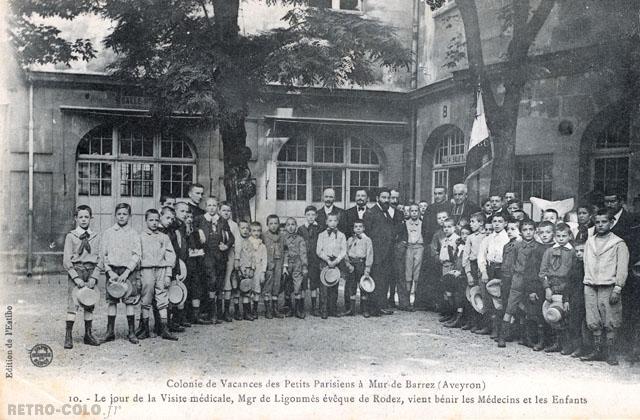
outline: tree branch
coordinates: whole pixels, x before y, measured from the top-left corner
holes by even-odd
[[[515,0],[513,4],[513,37],[508,47],[508,56],[510,61],[521,61],[526,57],[530,48],[542,27],[546,21],[557,0],[542,0],[536,9],[534,10],[530,19],[528,19],[529,11],[529,0]]]
[[[476,0],[459,0],[456,2],[461,15],[465,33],[467,56],[470,70],[474,81],[474,86],[476,80],[480,80],[482,88],[485,107],[487,112],[487,116],[493,116],[498,115],[499,107],[492,92],[489,80],[485,77],[484,62],[481,40],[478,12],[476,5]],[[488,121],[491,127],[492,121]]]

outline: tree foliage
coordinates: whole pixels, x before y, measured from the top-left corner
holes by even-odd
[[[473,82],[477,80],[482,87],[487,123],[491,132],[494,152],[490,189],[492,193],[501,194],[512,188],[515,169],[515,153],[516,131],[520,102],[525,84],[535,74],[545,70],[532,66],[530,60],[530,49],[540,31],[558,0],[511,0],[499,11],[502,24],[502,33],[509,38],[506,50],[500,54],[505,68],[499,81],[504,84],[504,98],[500,105],[495,95],[491,77],[487,74],[484,57],[480,30],[481,26],[477,8],[480,3],[475,0],[456,0],[464,30],[464,41],[458,36],[453,38],[446,54],[448,67],[455,67],[457,62],[466,57]],[[441,0],[424,0],[434,11],[445,3]]]
[[[65,40],[55,27],[34,23],[42,17],[74,18],[85,13],[95,14],[112,23],[112,30],[104,40],[104,46],[112,49],[118,58],[108,67],[113,76],[141,87],[152,102],[152,113],[160,121],[167,121],[167,116],[176,111],[200,115],[204,121],[219,129],[223,144],[226,196],[239,208],[240,218],[248,215],[248,193],[241,197],[243,191],[252,191],[247,185],[250,174],[246,165],[251,153],[246,150],[244,123],[248,103],[261,99],[270,82],[290,87],[313,86],[333,89],[353,84],[363,86],[376,82],[375,67],[382,66],[390,69],[409,68],[412,59],[410,51],[402,46],[396,36],[396,29],[361,14],[344,13],[326,8],[308,8],[306,0],[266,0],[267,4],[289,5],[290,10],[283,18],[284,27],[256,34],[240,34],[238,23],[240,0],[11,0],[11,39],[23,65],[34,63],[69,63],[75,60],[89,60],[95,56],[94,46],[87,39]]]
[[[395,28],[359,14],[343,13],[326,8],[307,8],[304,0],[267,0],[268,5],[278,3],[291,6],[291,10],[282,18],[286,26],[258,34],[240,35],[237,20],[239,0],[96,0],[12,0],[12,40],[23,64],[51,62],[69,63],[74,60],[94,58],[96,48],[86,39],[64,40],[55,27],[33,23],[33,16],[72,18],[84,13],[93,13],[113,22],[113,29],[104,39],[104,46],[113,49],[118,59],[108,67],[116,77],[142,84],[152,94],[157,111],[180,110],[184,112],[196,112],[214,119],[224,118],[225,111],[243,109],[248,102],[260,96],[267,84],[274,82],[288,86],[313,86],[336,88],[352,84],[364,86],[375,82],[375,67],[382,66],[395,70],[410,65],[411,53],[397,40]]]

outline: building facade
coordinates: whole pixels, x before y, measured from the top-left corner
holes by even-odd
[[[301,217],[306,204],[320,205],[323,188],[334,187],[339,207],[351,207],[356,189],[388,185],[400,189],[403,198],[430,200],[434,185],[450,186],[464,180],[465,157],[475,110],[475,90],[466,73],[464,59],[447,66],[447,51],[452,40],[464,40],[454,0],[435,13],[418,0],[332,0],[316,5],[374,17],[396,26],[401,40],[418,58],[411,72],[381,73],[375,86],[327,91],[310,87],[293,94],[274,86],[267,102],[251,104],[246,124],[248,145],[252,151],[250,166],[258,191],[251,204],[253,218],[263,222],[268,214]],[[124,201],[132,204],[136,229],[142,228],[144,210],[158,206],[161,194],[186,197],[188,183],[199,182],[205,186],[205,193],[224,199],[222,146],[216,131],[190,116],[177,115],[163,128],[149,123],[147,98],[140,92],[101,73],[41,71],[4,73],[6,93],[1,102],[2,170],[4,205],[2,263],[5,271],[25,271],[28,251],[32,251],[33,274],[58,268],[65,234],[72,226],[72,211],[78,204],[89,204],[94,210],[94,229],[101,230],[112,224],[114,204]],[[572,197],[579,199],[591,191],[602,191],[613,185],[626,189],[630,207],[640,194],[639,150],[640,112],[622,57],[629,46],[624,37],[637,23],[629,12],[630,1],[616,0],[609,2],[559,2],[532,47],[535,64],[546,70],[529,81],[520,105],[516,147],[517,169],[514,188],[526,201],[530,195],[554,200]],[[501,91],[500,58],[508,39],[497,17],[507,0],[479,1],[484,52],[499,100]],[[262,17],[254,30],[275,26],[282,11],[253,1],[243,5],[243,13]],[[471,194],[474,201],[485,195],[489,185],[488,170]],[[31,208],[33,228],[27,226]]]

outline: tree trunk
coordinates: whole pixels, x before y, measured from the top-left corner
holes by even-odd
[[[255,184],[252,179],[250,171],[248,167],[248,162],[251,156],[251,150],[246,146],[245,111],[237,111],[231,114],[227,114],[220,123],[219,128],[223,146],[224,170],[224,183],[226,199],[231,205],[233,209],[235,220],[251,220],[251,215],[249,201],[255,194]]]
[[[213,0],[215,32],[219,42],[223,45],[228,44],[237,38],[239,31],[238,21],[240,0]]]
[[[528,58],[528,51],[555,4],[557,0],[541,0],[534,10],[530,10],[529,0],[518,0],[513,2],[513,37],[509,44],[507,52],[509,71],[505,80],[505,98],[503,104],[499,106],[491,88],[491,82],[485,73],[485,67],[482,48],[480,28],[476,0],[456,0],[458,5],[464,28],[469,66],[474,82],[477,80],[481,83],[487,121],[493,145],[493,157],[490,193],[501,195],[513,188],[515,172],[515,156],[516,134],[520,101],[526,81]]]
[[[219,129],[223,146],[224,172],[224,183],[226,199],[232,206],[235,220],[251,220],[249,201],[255,194],[255,184],[252,179],[248,164],[252,152],[246,145],[245,112],[243,103],[232,104],[228,103],[221,103],[222,111],[219,123]],[[214,22],[215,34],[220,45],[225,45],[231,49],[235,48],[239,31],[238,20],[240,0],[212,0],[214,11]]]
[[[516,136],[520,102],[525,82],[523,75],[525,71],[524,65],[518,65],[507,77],[505,84],[505,95],[503,104],[492,114],[487,114],[493,145],[493,159],[490,190],[490,194],[501,195],[508,191],[512,191],[514,186],[515,166],[515,156]]]

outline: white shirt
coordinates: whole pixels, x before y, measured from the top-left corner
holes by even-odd
[[[220,215],[216,213],[213,217],[209,213],[205,213],[204,216],[205,220],[209,221],[207,222],[212,222],[212,220],[215,224],[220,217]]]
[[[390,217],[391,215],[391,219],[395,218],[394,217],[395,211],[396,210],[392,207],[390,205],[388,210]]]
[[[493,232],[481,242],[477,260],[478,266],[482,274],[487,274],[487,268],[490,263],[502,263],[503,248],[510,240],[505,230],[503,230],[498,233]]]
[[[326,215],[328,216],[328,215],[332,213],[334,207],[333,205],[330,207],[323,206],[325,207],[323,207]]]
[[[407,240],[409,244],[423,244],[422,229],[422,223],[419,219],[414,222],[414,221],[410,219],[405,222],[405,224],[407,231]]]
[[[364,216],[366,209],[366,204],[361,211],[358,206],[356,206],[358,217],[358,218],[362,220]]]

